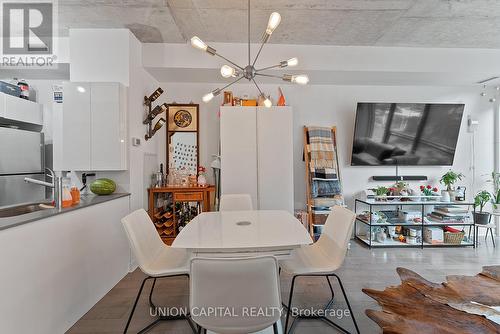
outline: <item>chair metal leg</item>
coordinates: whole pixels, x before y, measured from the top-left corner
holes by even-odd
[[[351,314],[352,320],[355,326],[356,330],[357,333],[360,334],[359,328],[357,322],[356,322],[354,314],[351,307],[346,293],[341,280],[340,277],[335,274],[332,274],[332,276],[336,277],[338,281],[342,292],[345,300],[347,304],[349,310]]]
[[[278,329],[278,324],[277,322],[273,324],[273,333],[275,334],[279,334]]]
[[[328,324],[344,333],[351,333],[331,320],[323,316],[299,316],[295,317],[288,331],[288,323],[292,305],[294,287],[295,285],[295,279],[300,276],[301,277],[326,277],[329,285],[330,290],[332,294],[332,299],[325,305],[325,310],[329,309],[334,300],[333,298],[334,294],[333,288],[330,281],[329,277],[333,276],[338,280],[341,290],[349,310],[351,314],[354,325],[357,333],[360,333],[358,325],[348,299],[344,288],[342,283],[340,279],[337,275],[332,273],[333,274],[309,274],[297,275],[293,277],[291,286],[289,299],[287,316],[285,322],[285,327],[284,334],[292,333],[296,323],[296,320],[301,319],[316,319],[325,321]]]
[[[128,329],[137,305],[139,299],[143,289],[146,281],[153,278],[153,281],[149,295],[149,299],[148,299],[150,307],[157,308],[152,301],[152,297],[156,282],[157,278],[167,278],[174,277],[185,276],[189,278],[189,274],[180,274],[178,275],[167,276],[159,277],[151,277],[149,276],[144,279],[137,295],[130,315],[127,322],[124,332],[126,334]],[[186,320],[195,334],[197,331],[193,324],[189,315],[167,316],[160,316],[137,333],[139,334],[146,333],[150,329],[162,321],[177,320]]]
[[[332,297],[331,299],[332,301],[335,296],[335,293],[333,292],[332,283],[331,284],[330,279],[327,275],[326,277],[326,281],[328,282],[328,286],[330,289],[330,293],[331,291]]]
[[[494,229],[490,228],[490,233],[492,241],[494,248],[496,248],[494,234],[493,235],[493,230]]]
[[[143,289],[146,281],[152,278],[148,276],[143,280],[137,295],[130,314],[126,324],[126,326],[123,333],[126,334],[132,318],[139,299]]]
[[[149,303],[150,307],[155,309],[157,308],[155,304],[153,303],[152,298],[153,292],[156,282],[157,278],[155,277],[153,280],[153,281],[149,295]]]
[[[291,312],[292,305],[293,291],[294,291],[295,279],[299,276],[293,276],[292,281],[289,298],[288,303],[288,307],[287,314],[285,322],[285,326],[284,333],[285,334],[287,333],[289,317]]]

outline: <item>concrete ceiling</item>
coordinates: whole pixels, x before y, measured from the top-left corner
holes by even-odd
[[[270,0],[251,0],[252,17],[251,40],[258,43],[271,11],[278,11],[282,16],[281,24],[272,36],[270,43],[290,44],[339,45],[388,46],[441,47],[500,48],[500,0]],[[246,42],[247,0],[241,0],[59,0],[59,25],[62,36],[67,35],[68,28],[110,28],[127,27],[144,43],[185,43],[191,36],[196,35],[209,42]]]

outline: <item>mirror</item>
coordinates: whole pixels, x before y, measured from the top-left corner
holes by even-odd
[[[167,145],[167,174],[172,169],[179,171],[185,171],[189,174],[196,175],[199,164],[199,146],[198,123],[198,114],[199,104],[170,104],[168,107]]]

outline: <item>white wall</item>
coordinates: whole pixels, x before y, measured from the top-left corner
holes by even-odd
[[[356,193],[374,185],[369,179],[372,175],[393,175],[396,170],[392,167],[350,167],[350,156],[354,126],[356,102],[362,101],[385,102],[438,102],[465,103],[466,107],[453,168],[465,174],[466,178],[462,184],[467,186],[468,194],[472,194],[472,181],[476,180],[475,189],[486,186],[485,182],[493,168],[493,106],[487,98],[481,97],[479,87],[368,86],[343,86],[321,85],[300,86],[282,85],[288,105],[293,106],[294,118],[294,162],[295,206],[300,209],[304,206],[305,198],[304,164],[302,160],[302,148],[303,144],[302,129],[303,125],[337,126],[341,174],[348,205],[352,205],[353,197]],[[200,104],[200,163],[207,167],[211,164],[211,154],[218,153],[219,127],[218,111],[221,100],[220,96],[208,104],[201,102],[201,96],[219,86],[215,84],[164,83],[160,85],[165,91],[162,101],[182,103],[193,101]],[[438,179],[448,169],[445,167],[400,167],[400,175],[428,175],[432,184],[438,185]],[[467,118],[469,114],[480,121],[479,128],[474,135],[476,152],[474,161],[472,157],[472,134],[467,132]],[[255,87],[245,84],[231,87],[236,96],[247,94],[251,96],[256,94]],[[278,85],[262,85],[263,91],[270,93],[276,101]],[[165,133],[161,130],[161,144],[158,153],[161,162],[165,160],[164,148]],[[474,174],[471,170],[474,162],[476,169]]]
[[[130,182],[131,204],[131,210],[135,210],[139,208],[147,208],[147,189],[150,185],[150,172],[145,167],[145,158],[153,156],[159,151],[165,150],[165,146],[157,144],[162,141],[157,134],[152,139],[145,141],[144,136],[148,127],[142,123],[147,113],[144,104],[144,96],[148,96],[158,87],[158,83],[142,66],[142,44],[130,33],[130,84],[128,90],[128,106],[129,138],[128,142],[129,148],[129,166]],[[141,145],[136,147],[131,145],[133,136],[141,139]],[[159,161],[156,168],[159,170]]]
[[[132,75],[129,71],[130,42],[131,44],[133,39],[128,29],[69,29],[70,76],[70,81],[77,82],[119,82],[127,86],[129,85]]]

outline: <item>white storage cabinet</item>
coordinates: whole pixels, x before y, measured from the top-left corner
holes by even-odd
[[[294,205],[293,166],[293,115],[291,107],[221,107],[220,131],[221,149],[221,194],[246,193],[251,195],[253,203],[255,209],[266,210],[285,210],[293,213]]]

